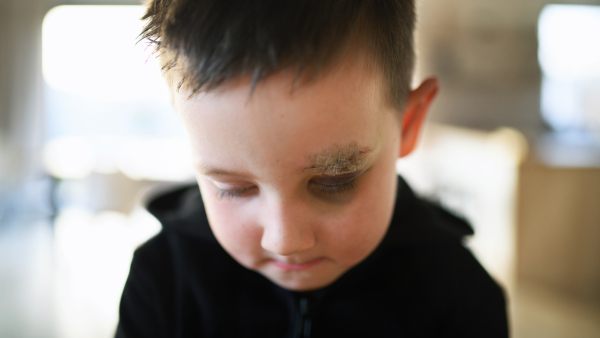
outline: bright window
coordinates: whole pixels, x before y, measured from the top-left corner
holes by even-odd
[[[600,6],[566,5],[547,5],[542,12],[539,21],[539,59],[543,74],[542,87],[542,113],[544,118],[554,130],[566,132],[585,132],[600,133]]]
[[[184,133],[170,102],[170,92],[162,78],[159,65],[145,42],[136,43],[143,26],[141,19],[144,10],[142,6],[57,6],[46,15],[43,26],[43,73],[46,84],[45,98],[44,102],[47,144],[45,152],[46,167],[51,174],[63,178],[82,178],[94,171],[104,173],[121,172],[134,179],[181,180],[191,176],[187,149],[183,137]]]

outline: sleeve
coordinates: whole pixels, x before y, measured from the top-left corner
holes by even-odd
[[[472,337],[505,338],[509,336],[506,303],[503,290],[492,278],[476,259],[468,249],[460,244],[455,256],[455,269],[456,311],[454,311],[455,337]]]
[[[169,274],[164,272],[169,271],[168,260],[169,256],[161,246],[160,234],[135,251],[128,278],[125,285],[121,299],[119,311],[119,321],[116,333],[116,338],[153,337],[168,337],[168,312],[169,298],[169,293],[172,289]]]

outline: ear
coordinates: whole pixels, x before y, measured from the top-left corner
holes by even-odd
[[[439,89],[439,81],[435,78],[428,78],[418,88],[411,91],[407,101],[407,106],[402,118],[401,125],[401,140],[399,157],[403,157],[409,155],[415,148],[429,108],[435,97]]]

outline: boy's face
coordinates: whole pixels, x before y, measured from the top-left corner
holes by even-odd
[[[175,106],[182,118],[191,142],[198,180],[210,225],[219,243],[240,264],[263,275],[280,286],[292,290],[313,290],[330,284],[369,255],[382,240],[391,220],[396,193],[395,163],[400,151],[400,118],[386,98],[386,85],[377,71],[365,69],[365,62],[355,58],[348,58],[339,66],[319,76],[317,80],[292,89],[295,72],[282,72],[260,82],[250,96],[250,79],[243,79],[210,92],[189,97],[189,93],[174,93]]]

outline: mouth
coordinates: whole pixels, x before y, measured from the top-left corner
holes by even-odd
[[[293,264],[281,262],[276,260],[272,260],[272,263],[276,266],[283,270],[289,271],[292,270],[305,270],[310,268],[320,263],[325,259],[322,258],[318,258],[304,263],[298,264]]]

